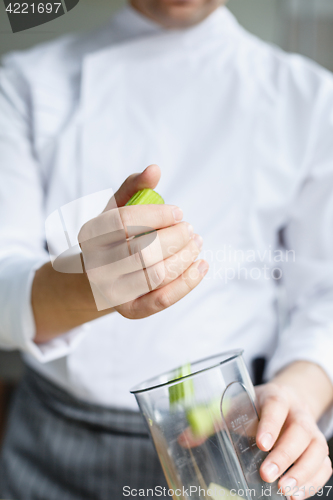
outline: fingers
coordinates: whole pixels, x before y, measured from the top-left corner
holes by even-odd
[[[296,460],[294,464],[283,477],[279,480],[279,487],[282,488],[283,492],[286,496],[292,496],[292,491],[295,487],[299,488],[308,483],[310,478],[315,478],[316,476],[325,466],[328,456],[328,446],[324,437],[322,434],[318,434],[318,436],[310,442],[310,444],[302,455]],[[329,471],[327,468],[327,474]]]
[[[152,164],[145,169],[142,173],[133,174],[126,179],[115,194],[113,198],[109,202],[104,211],[106,211],[116,207],[120,207],[124,206],[135,193],[140,190],[145,188],[149,188],[154,189],[157,185],[160,179],[161,175],[160,168],[156,165]]]
[[[279,487],[284,495],[295,500],[301,500],[315,494],[317,489],[322,487],[328,480],[332,472],[331,463],[328,457],[328,448],[325,438],[319,430],[313,415],[304,405],[302,401],[294,391],[278,384],[271,383],[257,387],[256,391],[261,409],[261,419],[259,423],[256,440],[260,449],[267,451],[273,448],[260,467],[260,474],[263,480],[270,483],[279,478]]]
[[[161,257],[158,262],[149,268],[145,268],[145,264],[142,257],[142,253],[138,252],[127,259],[115,262],[106,266],[93,269],[87,271],[88,277],[90,282],[95,285],[108,302],[109,307],[114,307],[136,299],[160,286],[167,284],[176,279],[190,266],[197,257],[200,252],[202,241],[201,237],[195,234],[195,239],[193,238],[184,249],[176,254],[171,258],[164,260]],[[141,259],[141,263],[138,270],[134,272],[126,273],[126,267],[136,267],[136,259]],[[124,269],[120,266],[124,266],[124,262],[126,264]]]
[[[132,301],[145,294],[148,294],[151,290],[149,278],[147,279],[147,271],[143,269],[133,273],[116,276],[115,278],[109,280],[109,275],[107,274],[105,279],[100,275],[98,280],[94,280],[89,277],[90,280],[97,285],[99,289],[107,300],[109,304],[109,307],[115,307]],[[155,266],[156,268],[156,279],[160,284],[164,277],[164,270],[163,261]]]
[[[261,386],[266,389],[262,392],[260,387],[257,388],[259,403],[261,409],[260,420],[258,427],[256,439],[259,448],[264,451],[270,450],[276,441],[280,433],[289,411],[289,402],[286,396],[278,393],[274,388],[268,389],[267,386]]]
[[[93,280],[96,281],[92,276],[99,273],[90,271],[104,266],[103,274],[107,274],[109,279],[125,274],[134,272],[142,269],[150,267],[178,252],[189,243],[193,234],[193,228],[189,224],[184,222],[162,230],[152,232],[148,234],[128,240],[125,239],[119,243],[106,245],[96,244],[96,240],[88,240],[81,245],[85,258],[85,267],[87,272],[89,271]]]
[[[277,387],[273,384],[257,387],[257,391],[261,413],[261,417],[258,427],[256,440],[260,449],[267,451],[274,447],[260,467],[260,475],[265,482],[272,482],[276,480],[283,474],[285,475],[280,479],[279,484],[286,496],[292,496],[286,490],[296,486],[300,487],[313,476],[319,472],[328,453],[328,448],[324,437],[320,432],[311,414],[306,411],[299,410],[299,406],[290,393]]]
[[[328,492],[325,493],[324,485],[328,482],[332,474],[332,464],[330,459],[327,455],[321,464],[317,472],[307,481],[303,484],[298,485],[294,482],[290,481],[290,484],[286,486],[283,493],[293,500],[302,500],[312,496],[319,493],[319,496],[328,497]]]
[[[183,213],[180,208],[172,205],[139,205],[133,206],[123,207],[119,209],[119,214],[123,224],[129,238],[138,235],[142,234],[142,226],[154,229],[162,229],[173,225],[181,221],[183,217]]]
[[[310,444],[313,434],[315,426],[306,416],[294,420],[286,429],[276,443],[273,449],[261,466],[261,475],[264,480],[268,482],[273,482],[282,474],[300,457]],[[315,465],[315,463],[312,459],[312,464]]]
[[[155,236],[160,246],[160,247],[163,260],[177,253],[189,243],[193,235],[193,228],[190,224],[183,222],[170,227],[158,231],[158,232],[145,235],[135,238],[129,241],[130,250],[132,254],[141,251],[142,257],[147,268],[158,262],[158,257],[154,251]]]
[[[292,500],[302,500],[311,496],[312,496],[318,492],[321,497],[320,492],[323,491],[322,496],[327,498],[329,496],[328,493],[323,487],[327,482],[330,478],[332,474],[332,464],[330,458],[326,457],[323,462],[318,472],[308,481],[303,485],[299,487],[297,486],[291,489],[291,496]]]
[[[181,209],[172,205],[140,205],[136,206],[130,206],[104,212],[97,217],[87,222],[81,229],[78,238],[82,248],[84,243],[93,247],[111,245],[119,242],[123,242],[126,238],[138,235],[153,229],[162,229],[173,225],[181,221],[183,216]]]
[[[170,257],[164,261],[165,275],[163,280],[159,287],[162,287],[170,283],[176,279],[185,272],[186,269],[193,263],[200,253],[202,246],[202,239],[199,235],[195,235],[184,248],[180,251],[171,257]]]
[[[203,260],[200,260],[195,262],[179,277],[167,285],[141,297],[133,301],[130,306],[130,310],[126,311],[126,316],[133,319],[137,319],[149,316],[165,309],[174,304],[184,297],[199,284],[207,273],[209,266],[207,262]]]

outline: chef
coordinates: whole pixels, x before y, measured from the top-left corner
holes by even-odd
[[[67,36],[24,52],[11,53],[3,60],[0,81],[0,348],[21,350],[27,368],[14,399],[0,462],[0,497],[10,499],[43,500],[121,499],[125,491],[152,488],[166,484],[155,452],[149,440],[130,388],[139,382],[183,363],[235,348],[245,348],[245,359],[254,378],[254,360],[266,360],[262,384],[256,389],[262,414],[256,441],[261,450],[270,451],[259,471],[266,482],[278,480],[282,492],[296,500],[308,497],[325,484],[332,472],[326,440],[333,432],[333,79],[330,73],[300,56],[287,54],[247,33],[219,0],[134,0],[100,29],[86,35]],[[140,227],[154,229],[156,237],[150,245],[142,245],[146,266],[140,267],[138,258],[118,259],[114,243],[141,234]],[[125,206],[132,195],[142,188],[155,188],[164,197],[165,205]],[[82,263],[66,270],[60,260],[73,246]],[[143,276],[154,280],[147,290]],[[287,314],[280,315],[281,301]]]

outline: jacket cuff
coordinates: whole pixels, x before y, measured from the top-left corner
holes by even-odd
[[[5,269],[5,273],[2,273],[3,283],[0,292],[4,299],[4,309],[5,313],[4,330],[0,334],[0,347],[9,350],[16,349],[28,353],[41,363],[46,363],[65,356],[75,349],[78,344],[85,335],[87,329],[85,325],[79,327],[71,330],[45,343],[37,344],[34,341],[36,329],[31,301],[31,290],[35,272],[44,264],[49,261],[48,255],[46,255],[34,260],[28,259],[13,262]],[[15,266],[15,279],[13,279],[13,269]]]

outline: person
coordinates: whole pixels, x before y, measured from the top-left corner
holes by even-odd
[[[141,381],[189,361],[236,348],[245,348],[245,359],[254,377],[253,360],[266,358],[263,383],[256,388],[261,417],[256,439],[260,449],[269,452],[259,471],[266,482],[278,480],[281,491],[296,500],[306,498],[326,483],[332,472],[326,440],[333,432],[332,308],[333,292],[333,141],[333,77],[328,71],[297,55],[287,54],[244,31],[221,0],[132,0],[103,28],[87,35],[68,36],[27,51],[6,56],[0,74],[0,221],[0,347],[21,350],[27,369],[15,397],[0,461],[0,495],[5,498],[30,500],[123,498],[125,486],[138,490],[166,484],[129,388]],[[156,188],[166,201],[165,205],[125,206],[132,195],[142,188]],[[146,265],[140,266],[137,250],[120,260],[116,249],[130,239],[139,244],[147,227],[154,231],[154,242],[140,246]],[[72,245],[83,263],[82,270],[66,272],[60,259]],[[277,306],[284,301],[288,315],[282,320]],[[197,260],[204,239],[203,257]],[[154,283],[147,290],[148,276]]]

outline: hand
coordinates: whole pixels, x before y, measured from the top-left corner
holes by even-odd
[[[299,393],[287,385],[275,382],[256,387],[256,392],[261,413],[256,439],[258,447],[264,451],[272,450],[261,466],[260,473],[264,481],[273,482],[285,472],[278,485],[286,496],[291,496],[293,500],[301,500],[315,494],[328,480],[332,473],[332,465],[328,455],[328,446],[324,436],[319,430],[312,412]]]
[[[104,309],[112,307],[126,318],[135,319],[146,317],[167,308],[182,298],[198,285],[208,270],[208,264],[202,260],[194,262],[201,251],[202,241],[200,236],[193,233],[192,226],[182,221],[182,212],[177,206],[163,205],[150,205],[124,206],[134,193],[143,188],[155,188],[160,178],[160,169],[155,165],[151,165],[140,174],[135,174],[127,178],[101,215],[89,221],[82,227],[78,237],[83,254],[87,275],[90,282],[98,309]],[[154,233],[143,235],[143,228],[157,230]]]

